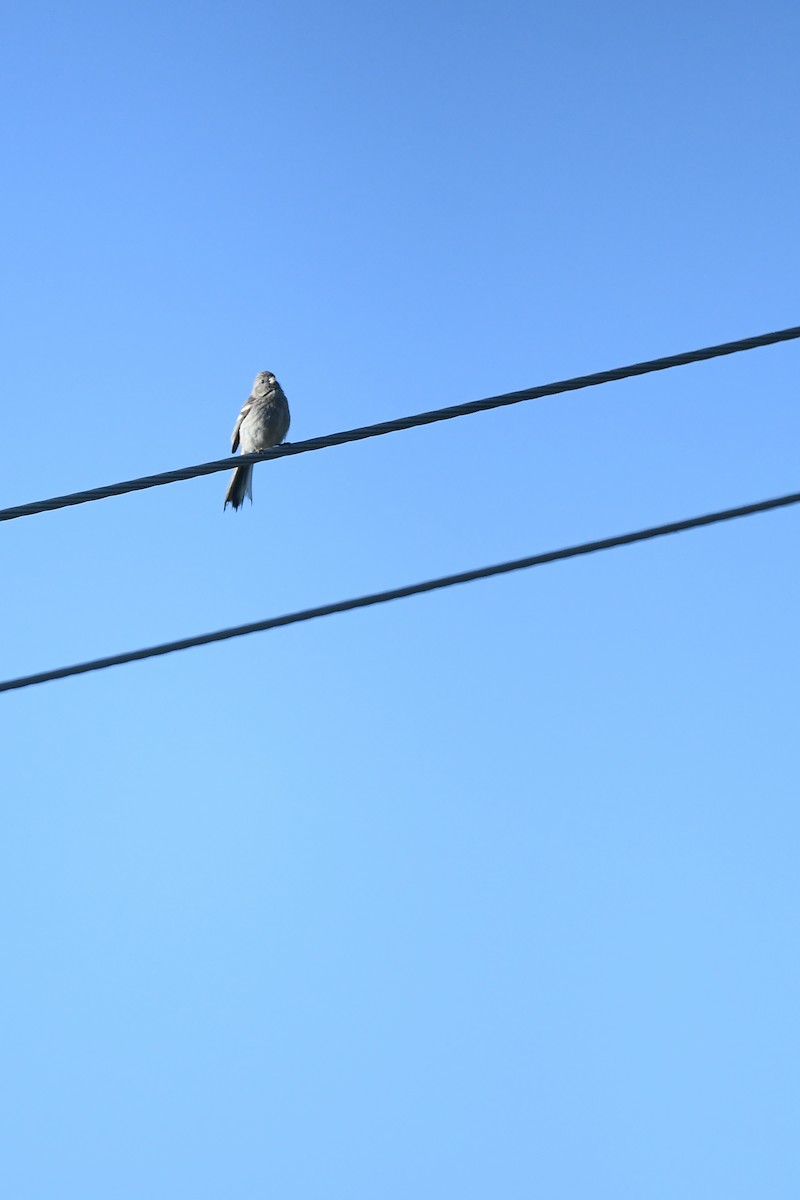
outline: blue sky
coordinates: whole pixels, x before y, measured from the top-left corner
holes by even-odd
[[[619,1197],[796,1196],[798,1087],[797,512],[791,510],[3,696],[0,906],[4,1177],[16,1200],[125,1197]],[[797,6],[471,3],[57,5],[35,2],[6,12],[0,50],[3,139],[3,506],[221,457],[256,371],[274,370],[289,396],[294,440],[798,323]],[[257,467],[252,508],[223,513],[224,475],[4,524],[3,679],[799,489],[798,345],[788,345]]]

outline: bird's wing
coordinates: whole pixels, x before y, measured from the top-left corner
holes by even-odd
[[[241,424],[251,409],[253,399],[251,395],[245,403],[242,408],[237,419],[232,435],[232,453],[235,453],[239,445],[239,433]]]

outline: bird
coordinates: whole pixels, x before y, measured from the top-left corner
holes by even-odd
[[[242,454],[262,451],[282,443],[287,435],[290,424],[290,413],[286,396],[272,371],[261,371],[255,378],[250,395],[241,409],[232,434],[232,453],[236,454],[237,446]],[[231,503],[236,511],[243,505],[245,496],[249,497],[252,504],[252,463],[235,468],[226,493],[224,507]]]

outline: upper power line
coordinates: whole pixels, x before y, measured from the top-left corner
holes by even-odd
[[[158,656],[344,612],[368,607],[477,580],[593,553],[797,504],[800,500],[800,492],[769,499],[568,547],[393,589],[333,603],[153,646],[0,682],[0,692],[22,689],[39,684]]]
[[[799,326],[721,344],[512,392],[454,406],[437,409],[308,440],[279,446],[263,452],[231,457],[52,498],[0,509],[0,521],[6,521],[138,491],[228,470],[235,466],[299,454],[366,439],[527,401],[587,388],[800,338]]]

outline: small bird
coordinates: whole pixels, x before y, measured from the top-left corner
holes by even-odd
[[[274,374],[263,370],[255,378],[251,393],[240,411],[232,436],[232,454],[239,448],[242,454],[265,450],[283,442],[289,430],[290,414],[287,399]],[[252,464],[246,464],[234,470],[226,495],[224,509],[230,501],[236,511],[242,506],[246,495],[252,501]]]

